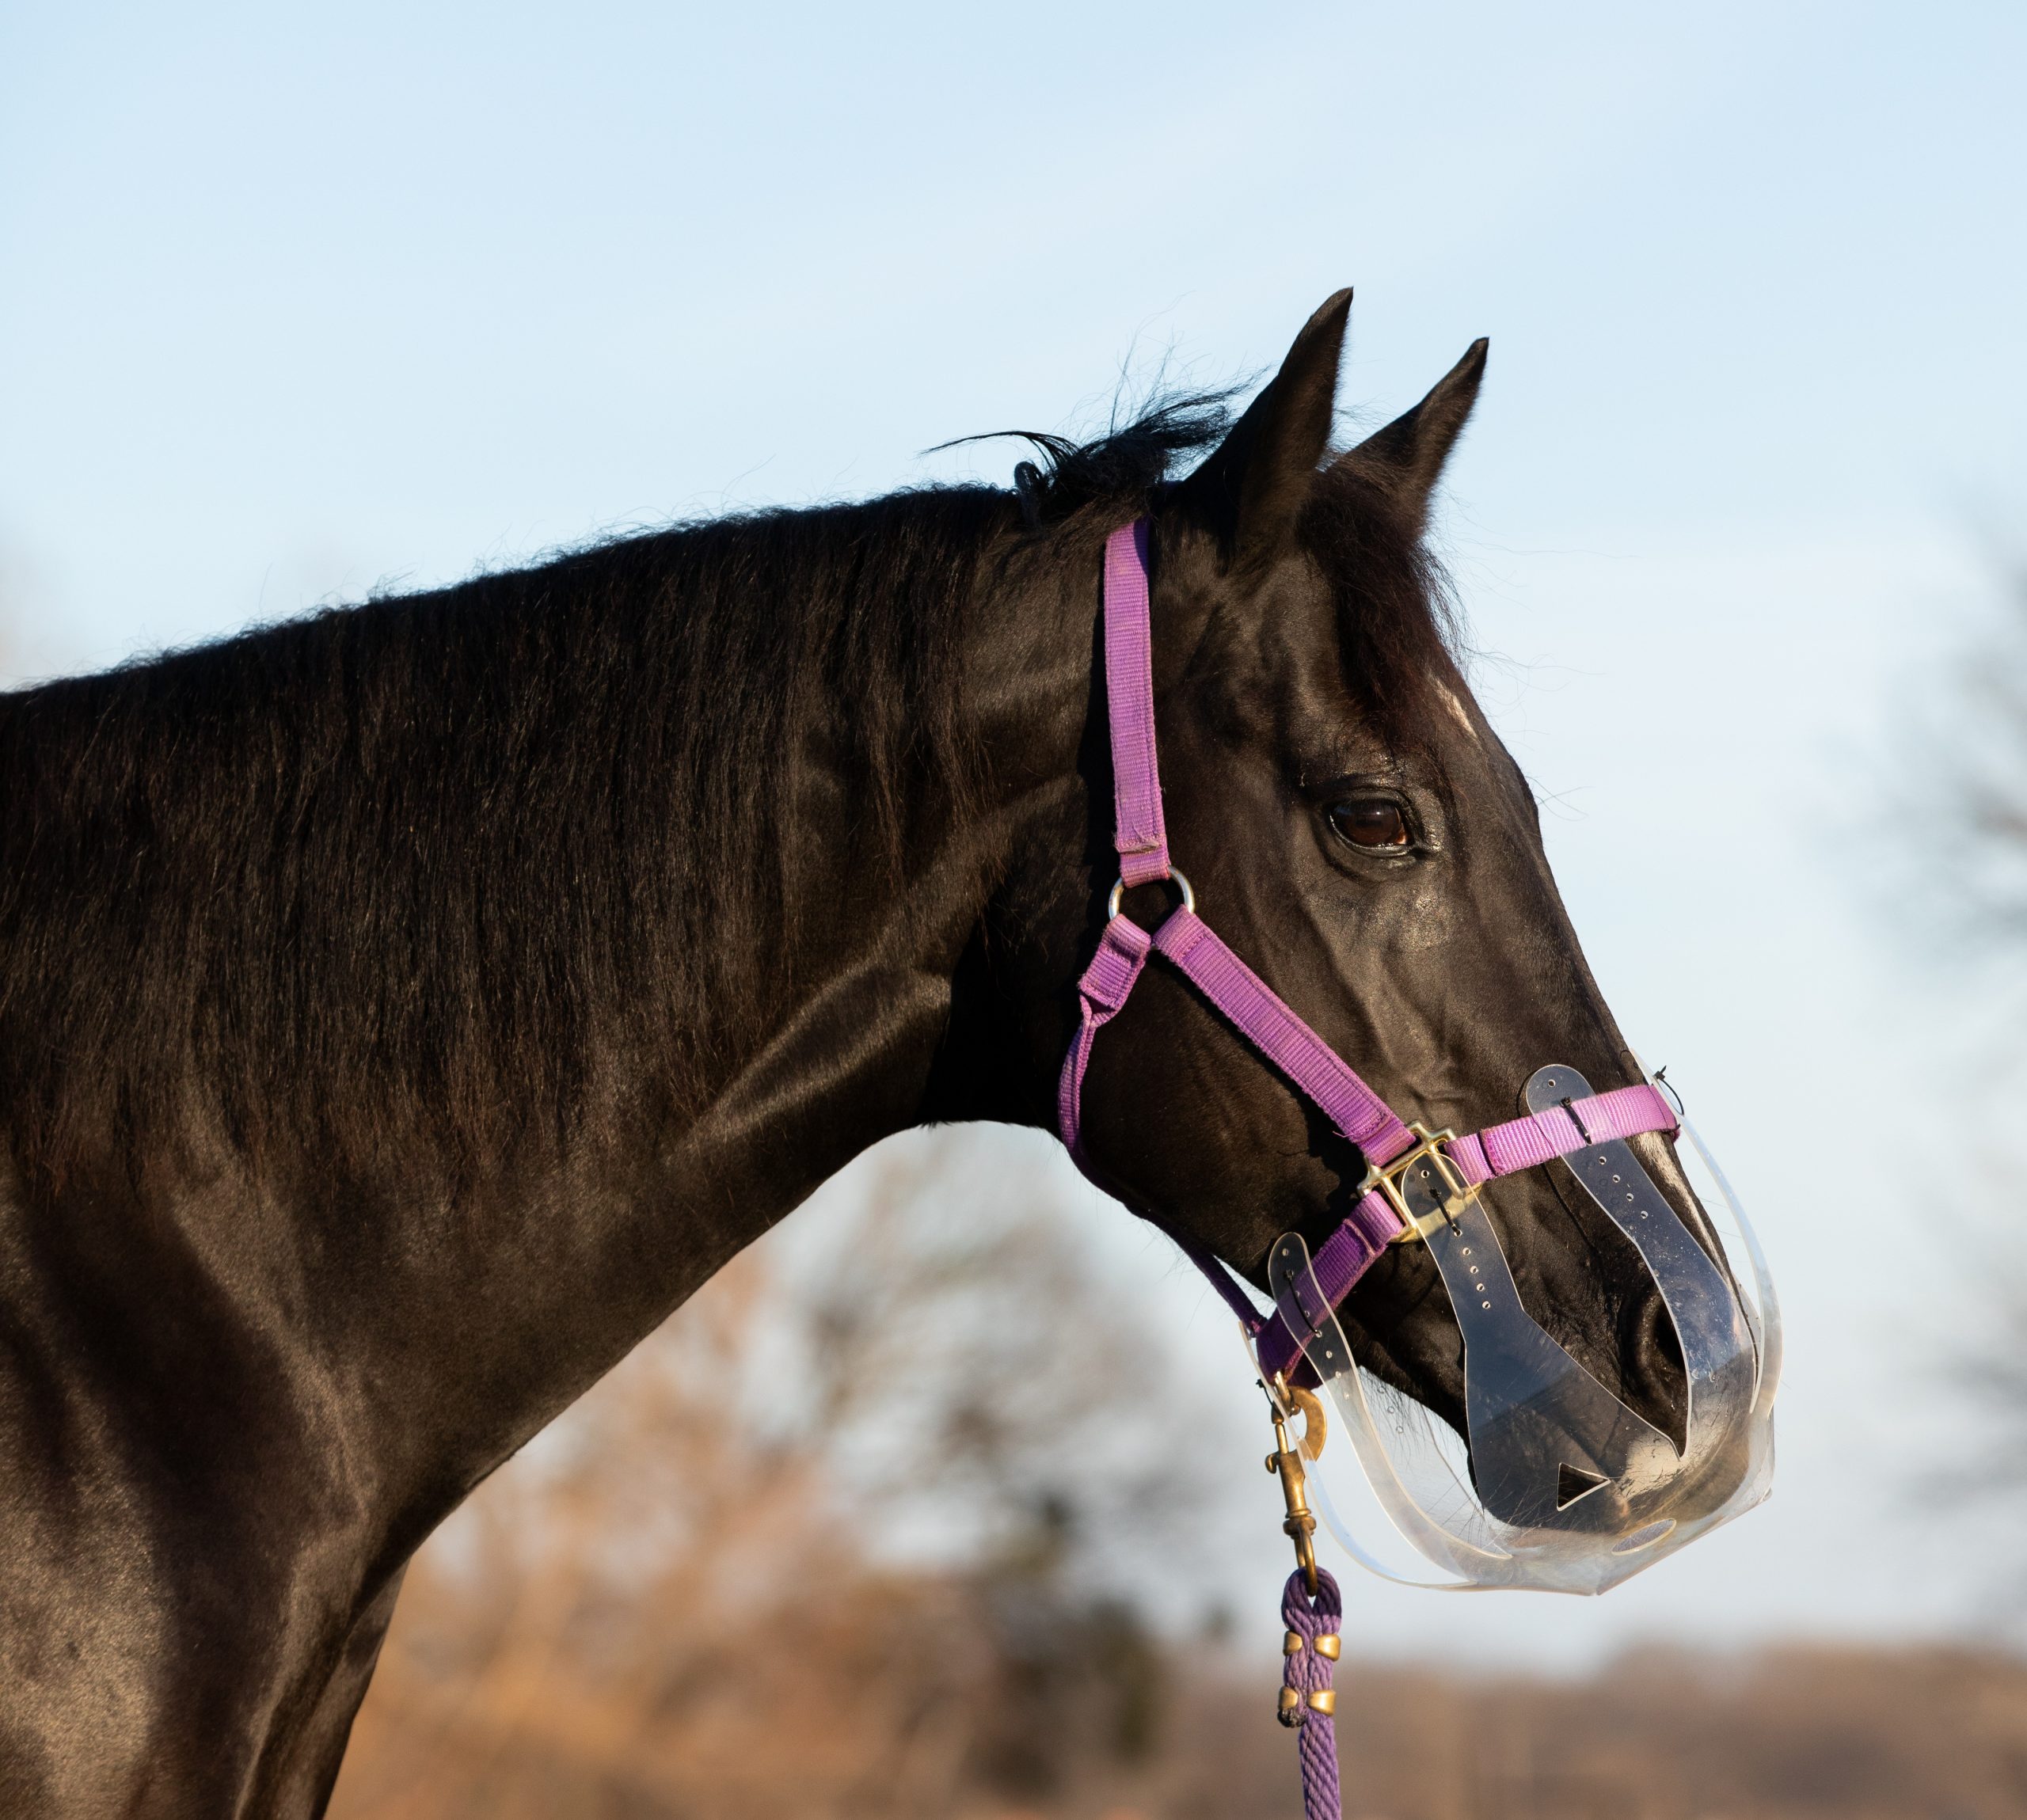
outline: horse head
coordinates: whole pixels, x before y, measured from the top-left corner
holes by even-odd
[[[1582,1094],[1652,1089],[1592,978],[1551,874],[1531,787],[1475,701],[1448,639],[1440,578],[1422,542],[1432,494],[1477,397],[1486,349],[1477,343],[1414,408],[1344,453],[1329,446],[1348,291],[1330,299],[1306,325],[1276,376],[1195,473],[1150,493],[1142,530],[1160,795],[1175,878],[1133,883],[1112,902],[1142,932],[1173,914],[1185,877],[1196,916],[1404,1120],[1470,1134]],[[1472,1438],[1470,1473],[1495,1515],[1519,1522],[1487,1486],[1485,1398],[1525,1404],[1560,1372],[1591,1410],[1566,1418],[1618,1463],[1603,1468],[1588,1455],[1563,1469],[1566,1503],[1609,1477],[1617,1533],[1683,1539],[1734,1510],[1764,1455],[1740,1412],[1754,1406],[1761,1341],[1671,1140],[1651,1119],[1633,1140],[1654,1216],[1679,1238],[1678,1263],[1698,1279],[1671,1306],[1646,1239],[1583,1188],[1581,1166],[1623,1169],[1624,1146],[1487,1184],[1493,1232],[1477,1255],[1500,1249],[1548,1366],[1508,1361],[1509,1338],[1464,1343],[1457,1285],[1480,1281],[1476,1263],[1447,1285],[1435,1244],[1386,1244],[1341,1303],[1337,1330],[1365,1372]],[[1321,1248],[1358,1206],[1373,1161],[1176,967],[1152,964],[1078,1058],[1072,1135],[1086,1170],[1131,1206],[1265,1290],[1283,1234]],[[1059,1051],[1067,985],[1104,921],[1115,807],[1102,724],[1123,710],[1100,682],[1083,747],[1090,817],[1083,866],[1055,895],[1043,1026]],[[1717,1327],[1685,1347],[1683,1295]],[[1721,1396],[1702,1381],[1725,1372],[1745,1377]]]

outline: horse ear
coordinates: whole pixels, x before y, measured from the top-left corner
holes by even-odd
[[[1418,529],[1425,519],[1429,498],[1475,402],[1483,374],[1489,343],[1481,337],[1417,405],[1342,456],[1338,465],[1361,474],[1394,496]]]
[[[1257,396],[1215,450],[1185,484],[1185,490],[1202,502],[1211,520],[1227,534],[1234,561],[1245,565],[1268,558],[1288,540],[1325,450],[1332,427],[1339,360],[1352,292],[1348,287],[1333,294],[1315,312],[1299,332],[1273,380]]]

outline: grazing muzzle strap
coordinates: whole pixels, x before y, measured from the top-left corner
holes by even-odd
[[[1120,881],[1093,957],[1078,982],[1079,1019],[1059,1078],[1059,1132],[1074,1159],[1096,1181],[1082,1146],[1081,1089],[1097,1032],[1122,1009],[1153,953],[1175,968],[1359,1151],[1374,1174],[1418,1146],[1418,1135],[1196,915],[1188,885],[1174,870],[1169,854],[1156,749],[1147,557],[1149,522],[1144,517],[1113,532],[1107,541],[1104,572],[1104,644]],[[1677,1128],[1675,1116],[1660,1090],[1644,1083],[1563,1104],[1445,1143],[1442,1155],[1466,1188],[1576,1151],[1588,1143]],[[1334,1307],[1407,1225],[1382,1184],[1369,1185],[1311,1261],[1316,1282]],[[1180,1235],[1173,1235],[1253,1336],[1261,1366],[1270,1375],[1296,1366],[1310,1334],[1295,1335],[1278,1315],[1262,1316],[1223,1262]],[[1150,933],[1118,912],[1120,892],[1136,885],[1174,880],[1185,899]]]

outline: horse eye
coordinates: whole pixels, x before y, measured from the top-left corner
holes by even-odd
[[[1382,797],[1341,800],[1330,805],[1326,814],[1333,831],[1349,843],[1367,849],[1403,848],[1409,845],[1409,837],[1405,816],[1398,803]]]

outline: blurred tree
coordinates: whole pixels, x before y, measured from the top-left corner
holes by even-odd
[[[1094,1281],[1059,1211],[1029,1212],[976,1178],[977,1142],[945,1135],[877,1157],[862,1207],[800,1244],[776,1244],[738,1260],[582,1404],[490,1482],[416,1560],[359,1729],[337,1812],[408,1820],[563,1813],[772,1814],[791,1788],[800,1813],[945,1815],[984,1800],[1042,1799],[1144,1761],[1158,1739],[1161,1648],[1112,1575],[1112,1537],[1129,1519],[1139,1547],[1168,1507],[1204,1502],[1201,1460],[1176,1418],[1150,1417],[1136,1392],[1160,1353]]]
[[[1923,730],[1922,745],[1941,757],[1941,775],[1923,763],[1919,799],[1907,804],[1911,828],[1932,837],[1922,842],[1924,872],[1942,888],[1946,914],[1988,954],[2014,962],[2027,958],[2027,564],[2021,564],[2006,586],[2006,614],[1963,662],[1932,724]]]
[[[1920,933],[1978,969],[1980,1009],[1988,1028],[1972,1035],[1987,1082],[2006,1089],[2027,1058],[2017,1036],[2020,989],[2027,981],[2027,560],[2014,564],[2002,589],[2002,611],[1948,678],[1939,709],[1922,728],[1907,814],[1922,884],[1918,896],[1935,914]],[[2017,1234],[2017,1193],[1960,1195],[1962,1241],[1981,1258],[1974,1294],[1947,1312],[1952,1336],[1944,1370],[1956,1396],[1941,1419],[1945,1457],[1915,1494],[1927,1515],[1938,1499],[1954,1503],[1959,1518],[1983,1512],[2003,1528],[1998,1554],[2010,1561],[2016,1597],[1987,1603],[1982,1620],[2017,1622],[2027,1590],[2027,1553],[2019,1548],[2019,1518],[2027,1513],[2027,1246]],[[1984,1142],[2017,1145],[2021,1136],[2000,1120],[1982,1122]],[[1986,1168],[2007,1184],[2017,1172],[2007,1157],[1985,1157]]]

